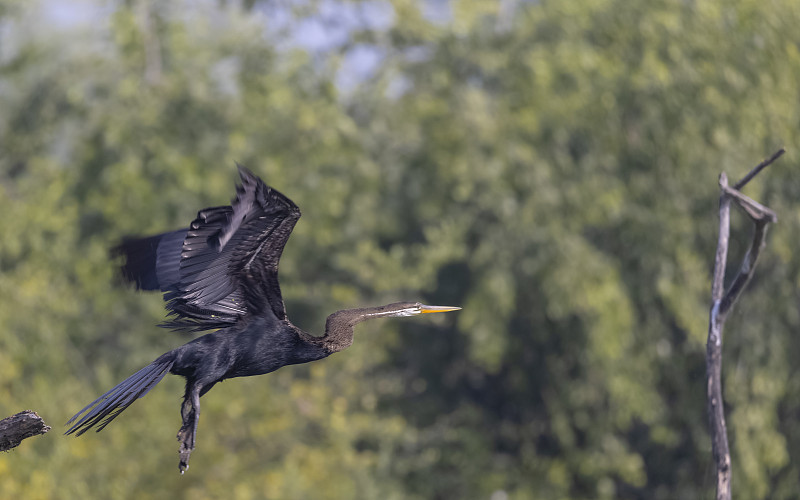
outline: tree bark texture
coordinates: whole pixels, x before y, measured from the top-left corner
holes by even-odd
[[[0,421],[0,451],[7,451],[19,445],[24,439],[46,433],[51,429],[35,411],[27,410],[1,420]]]

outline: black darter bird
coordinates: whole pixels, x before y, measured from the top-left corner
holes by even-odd
[[[288,198],[265,184],[248,170],[238,167],[242,182],[231,205],[201,210],[188,228],[145,238],[125,240],[116,250],[124,257],[123,275],[141,290],[162,290],[169,314],[165,327],[192,332],[214,330],[164,354],[89,404],[69,420],[67,433],[80,435],[95,426],[99,432],[137,399],[142,397],[168,373],[185,377],[186,385],[181,411],[182,425],[178,433],[181,474],[185,471],[195,444],[201,397],[217,383],[225,379],[270,373],[284,366],[315,361],[347,348],[353,343],[353,326],[365,320],[452,311],[459,307],[428,306],[415,302],[402,302],[375,307],[341,310],[328,316],[324,336],[314,336],[293,325],[287,317],[278,282],[278,264],[283,249],[300,214],[298,207]]]

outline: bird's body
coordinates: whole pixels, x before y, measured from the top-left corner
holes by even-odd
[[[353,341],[353,328],[359,322],[374,318],[404,316],[459,309],[404,302],[369,308],[341,310],[328,316],[325,335],[317,337],[307,333],[292,324],[287,318],[277,279],[278,262],[285,244],[300,214],[299,209],[288,198],[266,185],[246,169],[240,168],[243,186],[237,186],[237,196],[232,205],[201,210],[189,228],[150,237],[125,240],[117,249],[126,259],[122,274],[142,290],[162,290],[172,317],[163,326],[179,330],[196,331],[214,330],[166,353],[85,407],[67,423],[74,423],[66,433],[80,435],[96,425],[98,432],[137,399],[142,397],[168,373],[186,377],[186,390],[181,410],[183,424],[179,432],[181,474],[187,468],[190,455],[194,448],[201,396],[223,379],[266,374],[285,366],[319,360],[350,346]]]

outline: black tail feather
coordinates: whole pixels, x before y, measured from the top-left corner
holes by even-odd
[[[99,424],[97,432],[101,430],[136,400],[147,394],[171,369],[175,360],[175,355],[171,352],[160,357],[152,363],[138,371],[82,409],[68,421],[67,425],[71,424],[81,417],[74,425],[67,430],[65,434],[73,434],[80,435]]]

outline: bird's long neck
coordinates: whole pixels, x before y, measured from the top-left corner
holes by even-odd
[[[301,338],[306,342],[323,348],[326,352],[331,353],[341,351],[352,345],[355,325],[368,319],[383,317],[385,305],[380,307],[351,309],[338,311],[328,316],[326,323],[325,334],[321,337],[316,337],[301,331]]]

